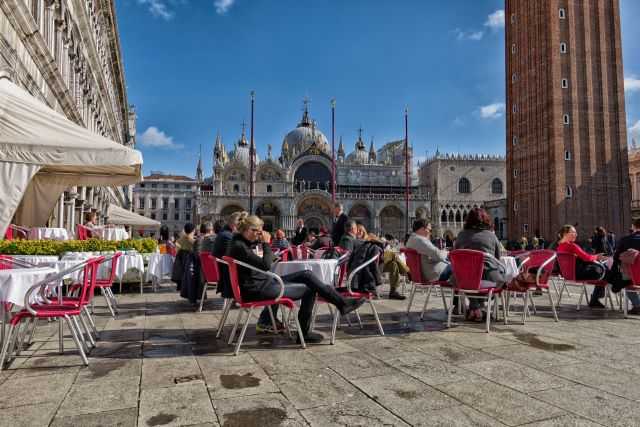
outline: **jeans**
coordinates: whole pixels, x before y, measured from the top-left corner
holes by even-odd
[[[639,307],[640,307],[640,297],[637,292],[626,292],[627,299],[629,300],[634,308]]]
[[[281,277],[285,285],[285,290],[283,296],[295,300],[301,300],[298,317],[302,331],[305,335],[309,332],[311,317],[316,296],[318,295],[328,302],[340,309],[344,306],[345,300],[333,287],[325,285],[311,272],[306,270],[285,275]],[[247,301],[269,299],[274,299],[278,296],[280,289],[280,285],[274,280],[270,280],[261,289],[258,295],[247,298]],[[271,323],[268,307],[265,307],[260,316],[258,322],[259,324],[270,325]],[[278,305],[273,305],[274,317],[277,313],[277,309]]]
[[[579,262],[576,266],[576,280],[597,280],[604,275],[602,274],[606,272],[606,268],[604,265],[597,263],[589,263]],[[592,292],[591,301],[594,302],[598,299],[605,297],[605,288],[602,286],[595,286]]]

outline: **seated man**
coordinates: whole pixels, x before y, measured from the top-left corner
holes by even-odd
[[[430,240],[431,232],[432,229],[431,224],[424,219],[419,218],[414,221],[412,228],[413,232],[406,243],[406,247],[417,251],[421,256],[422,280],[427,281],[441,280],[443,281],[448,280],[451,274],[451,270],[450,266],[447,262],[447,251],[438,249]]]
[[[628,276],[624,277],[621,267],[621,255],[627,252],[628,249],[640,250],[640,218],[633,221],[630,235],[624,237],[618,242],[613,258],[613,264],[606,278],[607,281],[612,284],[612,291],[617,293],[624,287],[631,285],[631,282],[628,278]],[[633,307],[628,313],[635,315],[640,315],[640,296],[634,292],[629,292],[626,294]]]
[[[347,220],[345,224],[344,233],[339,242],[338,246],[353,253],[353,251],[361,242],[357,239],[358,227],[357,223],[353,220]]]
[[[323,283],[310,271],[300,271],[295,273],[282,276],[285,287],[284,296],[296,300],[302,300],[298,316],[303,335],[308,342],[319,342],[324,338],[319,334],[315,334],[310,331],[311,317],[315,300],[317,295],[333,305],[344,315],[358,308],[364,303],[366,299],[343,298],[332,286],[328,286]],[[270,270],[273,256],[270,246],[263,241],[262,220],[256,216],[248,216],[241,221],[238,227],[238,233],[234,235],[227,252],[228,256],[264,271]],[[273,299],[279,295],[280,286],[273,278],[269,278],[258,272],[240,266],[238,269],[239,283],[243,299],[247,301]],[[259,325],[269,325],[271,321],[269,312],[265,306],[258,321]],[[278,307],[274,306],[274,316]]]

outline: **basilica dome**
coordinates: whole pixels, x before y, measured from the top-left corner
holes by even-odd
[[[248,143],[243,129],[242,135],[239,141],[235,145],[234,143],[234,148],[229,157],[231,160],[235,160],[244,165],[249,167],[250,160],[250,147]],[[257,153],[255,155],[255,163],[257,166],[259,159]]]
[[[305,109],[302,119],[296,128],[288,133],[283,140],[282,149],[283,154],[288,154],[288,158],[294,158],[305,151],[314,143],[327,154],[329,153],[329,145],[327,139],[323,133],[315,127],[315,123],[309,117],[308,111]]]
[[[368,152],[367,152],[365,144],[360,134],[357,141],[356,140],[355,151],[351,153],[347,156],[347,162],[354,164],[368,164],[370,161],[370,157]]]

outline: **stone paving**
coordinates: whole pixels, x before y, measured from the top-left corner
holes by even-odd
[[[231,355],[232,348],[215,336],[222,305],[218,298],[207,301],[204,312],[197,313],[165,284],[159,293],[118,295],[121,312],[116,320],[110,318],[97,297],[96,320],[101,333],[98,345],[90,354],[90,366],[84,368],[68,334],[65,339],[66,354],[58,355],[55,324],[40,323],[33,343],[0,374],[0,426],[243,426],[474,426],[635,426],[640,425],[640,383],[634,378],[640,371],[636,350],[640,341],[640,318],[624,319],[619,312],[597,311],[563,304],[560,323],[554,323],[544,297],[536,298],[539,311],[523,326],[517,313],[512,313],[511,324],[496,323],[491,335],[485,333],[482,326],[459,321],[452,329],[444,329],[442,302],[432,297],[425,321],[418,320],[422,299],[419,295],[409,320],[404,313],[405,303],[383,299],[376,302],[388,336],[380,337],[367,307],[361,310],[365,328],[343,325],[333,346],[327,341],[303,350],[287,337],[257,336],[251,326],[240,356]],[[330,321],[327,311],[321,311],[316,329],[328,336]]]

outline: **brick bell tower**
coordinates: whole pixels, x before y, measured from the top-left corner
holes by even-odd
[[[506,44],[507,176],[509,237],[513,240],[524,234],[532,236],[537,231],[548,240],[555,239],[556,232],[564,224],[577,224],[580,240],[589,238],[594,228],[601,225],[619,235],[627,230],[631,221],[627,142],[619,0],[506,0],[505,11]]]

